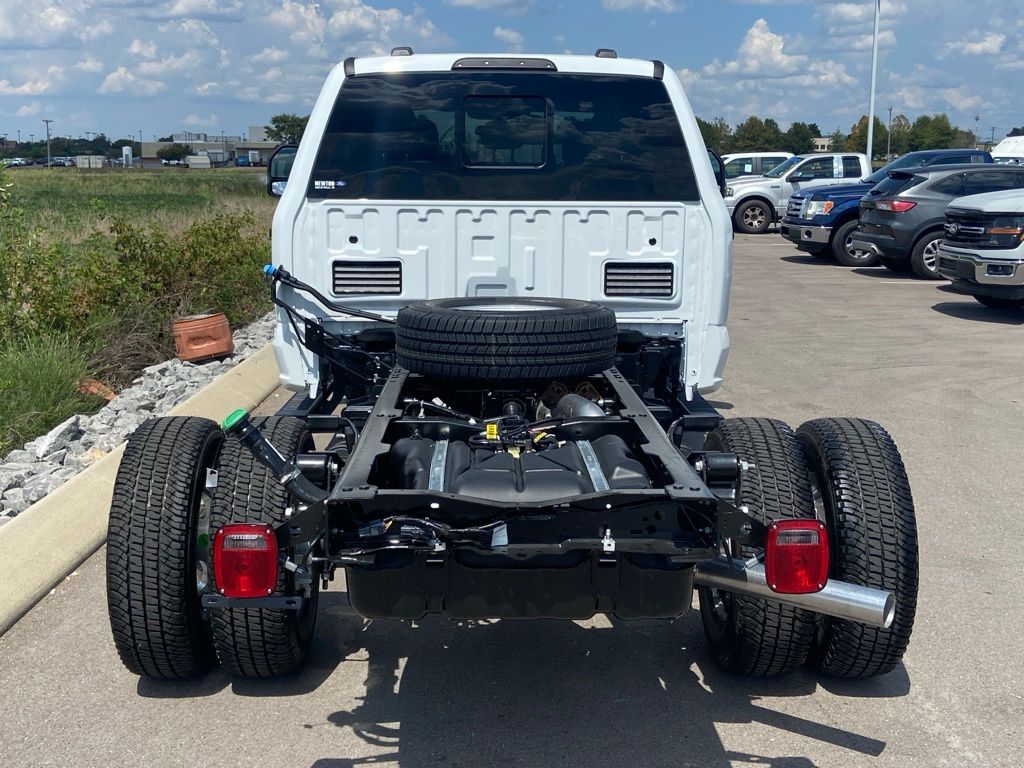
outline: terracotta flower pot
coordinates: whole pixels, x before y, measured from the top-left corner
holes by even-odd
[[[234,348],[231,330],[226,316],[222,313],[213,313],[180,318],[173,321],[173,331],[177,354],[180,360],[190,362],[228,356],[233,352]]]

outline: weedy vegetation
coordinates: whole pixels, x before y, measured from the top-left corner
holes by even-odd
[[[265,195],[261,173],[234,169],[82,172],[68,169],[0,171],[0,456],[76,413],[96,408],[98,400],[78,393],[75,385],[85,376],[93,376],[116,390],[132,381],[143,367],[175,355],[170,323],[174,317],[211,311],[224,311],[235,328],[251,321],[269,309],[268,293],[259,268],[270,256],[268,233],[274,202]]]

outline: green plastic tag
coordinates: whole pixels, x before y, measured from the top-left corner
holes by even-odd
[[[236,409],[224,419],[221,426],[224,431],[229,431],[241,421],[247,417],[247,411],[243,409]]]

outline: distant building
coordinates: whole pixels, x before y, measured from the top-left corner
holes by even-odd
[[[814,147],[814,152],[821,153],[829,152],[833,151],[833,142],[832,137],[817,137],[813,139]]]
[[[264,142],[269,141],[266,131],[266,126],[249,126],[248,131],[248,141]]]
[[[186,132],[171,134],[172,141],[143,142],[141,146],[143,162],[153,161],[158,162],[158,152],[172,143],[182,144],[189,147],[189,155],[209,156],[214,164],[233,164],[236,157],[244,157],[251,162],[258,156],[258,164],[265,164],[279,143],[266,140],[265,134],[257,140],[251,136],[247,139],[237,136],[223,136],[201,133]]]

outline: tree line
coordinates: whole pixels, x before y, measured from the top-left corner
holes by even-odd
[[[813,138],[826,136],[816,123],[795,122],[784,132],[774,119],[751,116],[733,128],[722,118],[716,118],[709,122],[698,117],[697,121],[706,144],[721,154],[744,152],[783,150],[803,155],[814,150]],[[878,117],[874,117],[873,153],[880,156],[886,154],[887,146],[892,154],[899,155],[915,150],[954,148],[974,146],[976,139],[973,132],[953,126],[946,114],[921,115],[912,123],[904,114],[892,117],[890,138],[888,126]],[[866,152],[868,117],[864,115],[845,133],[838,128],[829,134],[835,151]]]

